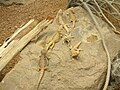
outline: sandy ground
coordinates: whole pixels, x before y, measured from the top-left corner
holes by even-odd
[[[19,26],[25,23],[31,19],[34,18],[40,20],[41,20],[48,17],[48,16],[53,17],[56,15],[57,11],[61,8],[61,9],[65,9],[66,4],[67,0],[37,0],[33,3],[28,5],[23,6],[25,5],[14,5],[6,7],[2,6],[0,6],[0,43],[2,43],[6,38],[7,37],[11,35]]]
[[[0,6],[0,43],[3,43],[5,39],[11,35],[15,30],[23,24],[27,22],[31,19],[33,18],[35,19],[42,20],[46,18],[51,18],[55,17],[55,16],[57,13],[59,9],[65,9],[67,1],[68,0],[36,0],[35,2],[28,5],[18,5],[4,6]],[[0,81],[3,78],[6,73],[10,71],[19,60],[19,55],[17,55],[9,64],[0,74]]]

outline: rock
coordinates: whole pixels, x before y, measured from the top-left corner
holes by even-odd
[[[117,57],[116,56],[113,62],[112,63],[111,78],[109,88],[108,90],[119,90],[120,88],[120,53],[119,51]]]

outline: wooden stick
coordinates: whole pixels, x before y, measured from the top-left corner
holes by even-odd
[[[1,58],[3,54],[5,49],[8,48],[7,46],[11,43],[9,42],[12,42],[18,35],[19,37],[18,33],[19,34],[25,30],[26,31],[30,31],[30,29],[27,29],[30,25],[33,29],[35,26],[36,24],[37,26],[38,21],[36,21],[33,19],[32,18],[29,22],[22,27],[17,29],[12,35],[13,36],[9,37],[9,39],[3,43],[3,44],[0,48],[0,56]],[[7,51],[9,49],[5,50]],[[31,25],[32,23],[32,27]]]
[[[97,0],[94,0],[95,3],[103,17],[107,22],[107,23],[113,27],[113,32],[118,33],[116,34],[120,34],[120,32],[116,30],[116,28],[110,21],[104,14],[100,7],[96,1]]]
[[[120,14],[118,10],[112,5],[111,4],[109,1],[105,0],[106,3],[115,11],[116,11],[116,12],[120,17]]]
[[[99,33],[101,37],[103,46],[105,50],[107,56],[108,62],[107,61],[108,66],[107,69],[107,73],[105,83],[103,89],[103,90],[107,90],[110,78],[111,64],[110,55],[106,45],[104,37],[101,31],[101,27],[99,25],[92,12],[89,8],[87,4],[84,2],[83,3],[84,7],[86,8],[94,22]]]
[[[41,22],[36,25],[38,26],[36,26],[27,34],[20,39],[16,40],[13,40],[10,45],[9,50],[5,49],[6,50],[8,51],[3,55],[2,56],[0,59],[0,71],[5,67],[12,58],[26,46],[31,40],[32,39],[39,33],[41,32],[43,28],[49,25],[52,21],[44,20],[42,21]],[[14,45],[13,43],[14,41]]]
[[[112,26],[115,31],[116,31],[116,28],[109,20],[105,15],[98,4],[96,0],[94,0],[95,3],[103,17],[108,23],[109,24]]]

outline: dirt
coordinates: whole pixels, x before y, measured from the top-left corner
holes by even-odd
[[[34,18],[40,20],[44,19],[48,17],[54,17],[60,8],[61,9],[65,9],[67,0],[36,0],[36,1],[28,5],[20,5],[4,6],[0,6],[0,31],[1,29],[0,34],[0,43],[1,43],[8,37],[21,25],[25,23],[31,19]]]
[[[67,0],[36,0],[36,1],[30,4],[26,5],[15,5],[15,4],[8,6],[3,6],[5,5],[0,6],[0,44],[1,44],[11,35],[12,35],[13,32],[22,25],[29,21],[29,20],[33,18],[38,20],[40,21],[46,18],[54,18],[57,13],[59,9],[63,9],[63,11],[66,7]],[[19,60],[20,56],[18,54],[7,66],[0,74],[1,74],[0,81],[4,77],[6,73],[10,71]]]

